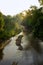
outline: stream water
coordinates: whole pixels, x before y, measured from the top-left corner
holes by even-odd
[[[11,38],[11,42],[9,42],[9,44],[5,46],[5,48],[4,49],[0,51],[0,65],[12,65],[14,63],[12,62],[17,62],[18,64],[16,65],[39,65],[36,63],[43,62],[43,54],[41,55],[40,55],[37,53],[36,52],[33,48],[31,48],[27,50],[18,50],[18,48],[15,43],[16,43],[16,39],[18,36],[19,35],[16,36]],[[25,41],[22,43],[26,43],[26,40],[22,40]],[[25,44],[22,44],[23,47]],[[39,61],[39,59],[40,59],[40,60]],[[40,63],[40,65],[41,65],[41,64]]]

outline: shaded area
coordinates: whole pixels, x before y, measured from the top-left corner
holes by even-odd
[[[17,62],[13,62],[12,65],[17,65],[18,63]]]
[[[4,52],[3,54],[3,49],[1,49],[0,52],[0,62],[3,58]]]
[[[42,51],[40,44],[41,46],[40,41],[37,37],[36,39],[32,38],[30,41],[31,46],[38,52],[36,53],[41,53],[41,49]]]

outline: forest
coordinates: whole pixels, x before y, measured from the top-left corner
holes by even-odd
[[[11,15],[6,15],[8,16],[4,15],[1,11],[0,13],[0,43],[3,39],[4,40],[11,38],[11,37],[16,35],[16,34],[20,33],[21,29],[19,23],[22,19],[23,19],[21,14],[17,14],[17,15],[12,17]]]
[[[31,6],[30,9],[23,11],[27,14],[24,16],[23,12],[22,12],[18,14],[13,16],[9,15],[5,16],[7,15],[4,15],[1,11],[0,14],[0,42],[4,40],[8,39],[14,36],[22,31],[21,25],[25,26],[26,30],[27,29],[29,35],[29,32],[32,32],[34,38],[36,38],[36,37],[42,40],[43,40],[43,0],[41,1],[39,0],[40,4],[40,7],[39,8],[35,6]]]
[[[0,12],[0,65],[43,65],[43,0],[38,0],[38,1],[40,5],[39,7],[34,5],[34,6],[31,5],[29,9],[28,7],[28,9],[21,12],[17,14],[12,16],[13,15],[5,15],[4,13]]]

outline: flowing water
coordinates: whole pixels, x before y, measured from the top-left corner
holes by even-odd
[[[17,62],[18,64],[17,65],[37,65],[37,62],[38,60],[41,62],[41,60],[39,60],[40,59],[42,58],[42,61],[43,61],[43,54],[41,58],[40,55],[38,53],[36,53],[36,51],[33,48],[31,48],[27,50],[18,50],[18,48],[15,43],[16,43],[16,39],[18,37],[18,35],[14,37],[11,38],[11,42],[9,42],[9,44],[5,46],[4,49],[0,50],[0,65],[12,65],[13,64],[13,62]],[[26,42],[26,39],[24,40],[24,38],[23,38],[23,42],[24,44],[22,44],[23,47],[26,46],[25,43],[28,43]],[[38,58],[38,59],[37,59]],[[36,63],[36,64],[35,64]]]

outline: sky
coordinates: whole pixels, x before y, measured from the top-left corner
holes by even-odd
[[[1,12],[6,15],[15,15],[25,10],[30,9],[28,8],[32,5],[35,5],[39,7],[39,4],[38,0],[0,0],[0,12]]]

